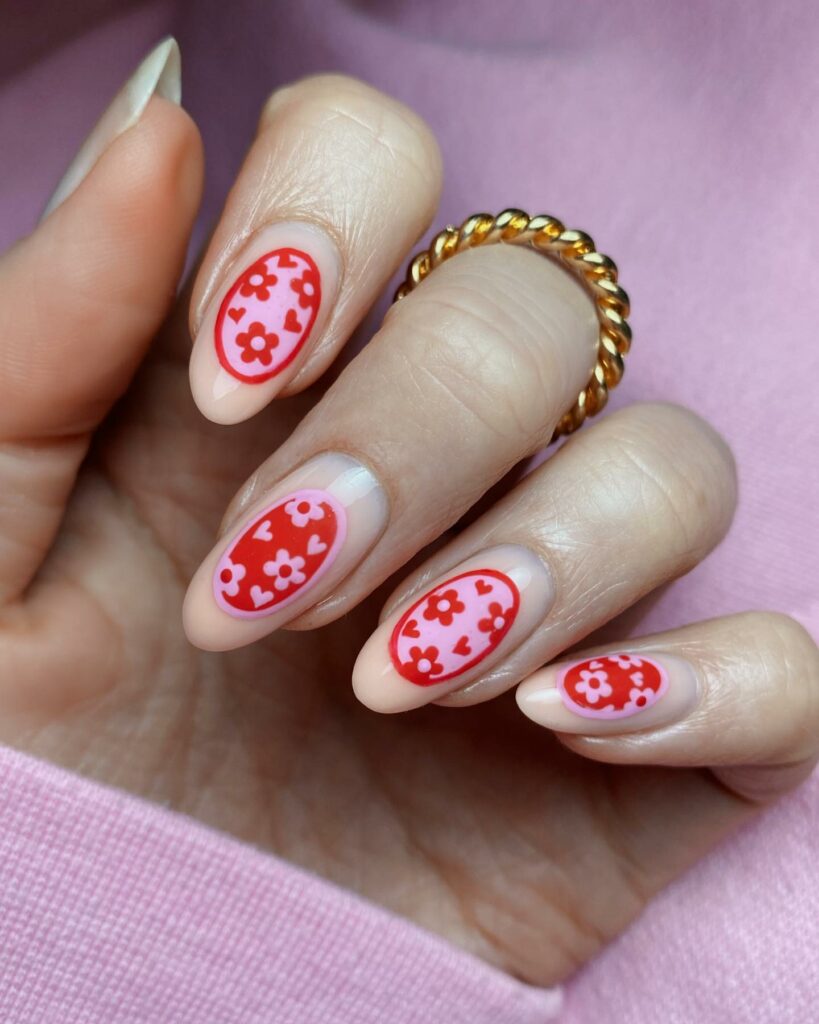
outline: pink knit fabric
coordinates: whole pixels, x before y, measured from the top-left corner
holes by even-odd
[[[0,1020],[5,1024],[212,1024],[427,1024],[435,1020],[451,1024],[538,1024],[551,1017],[559,996],[525,987],[427,934],[285,864],[174,815],[17,754],[0,750]]]
[[[743,496],[734,530],[719,551],[686,578],[628,616],[640,633],[749,607],[779,607],[819,631],[815,529],[817,424],[809,383],[819,376],[818,292],[809,282],[819,254],[819,137],[812,120],[819,105],[819,9],[809,0],[780,5],[724,0],[559,3],[529,0],[510,5],[484,0],[302,0],[301,4],[166,0],[126,7],[95,30],[81,31],[83,3],[71,4],[73,40],[58,50],[40,5],[17,5],[4,19],[0,97],[0,245],[29,228],[66,160],[127,68],[165,31],[176,31],[183,48],[186,104],[202,126],[209,158],[205,224],[217,212],[267,92],[277,84],[312,71],[334,69],[359,75],[406,100],[428,118],[442,141],[448,175],[440,221],[511,204],[551,212],[588,231],[616,258],[634,302],[635,350],[613,404],[658,397],[691,405],[727,436],[737,455]],[[184,821],[6,753],[0,757],[0,1018],[5,1022],[278,1022],[543,1021],[555,1000],[505,979],[416,930],[275,861]],[[816,1018],[819,879],[815,855],[819,786],[816,780],[719,850],[657,900],[627,934],[569,983],[561,1023],[803,1024]]]

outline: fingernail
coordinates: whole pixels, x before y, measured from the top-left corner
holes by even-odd
[[[111,143],[120,135],[138,122],[151,98],[158,95],[178,105],[181,101],[181,67],[179,47],[175,39],[168,36],[149,53],[113,99],[79,150],[61,179],[44,210],[41,221],[75,191]]]
[[[409,599],[381,624],[363,647],[353,670],[353,688],[360,701],[377,712],[401,712],[433,701],[476,680],[515,649],[541,623],[554,601],[554,588],[550,571],[532,551],[518,545],[501,545],[469,558],[418,596]]]
[[[642,730],[668,724],[685,716],[696,704],[699,689],[697,677],[690,664],[677,657],[633,651],[601,655],[579,661],[554,665],[537,672],[522,683],[517,692],[517,702],[524,714],[537,723],[558,732],[598,735]]]
[[[227,538],[208,554],[189,585],[182,616],[190,642],[205,650],[227,650],[250,643],[287,623],[331,593],[360,561],[382,533],[388,518],[387,498],[372,471],[351,457],[340,453],[321,453],[291,474],[251,507]]]
[[[318,340],[336,296],[340,274],[340,259],[333,241],[320,229],[304,222],[272,224],[256,233],[235,261],[225,283],[207,306],[193,345],[190,367],[191,388],[195,402],[206,417],[218,423],[234,423],[246,419],[265,406],[297,372],[309,345]]]

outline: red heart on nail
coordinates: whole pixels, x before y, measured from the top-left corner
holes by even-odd
[[[278,268],[292,268],[298,265],[292,258],[289,253],[280,253],[278,257]]]
[[[480,595],[484,595],[490,593],[493,589],[492,585],[487,583],[482,579],[478,579],[475,584],[477,593]]]
[[[237,323],[240,321],[246,312],[246,308],[242,307],[240,308],[232,308],[228,310],[228,314],[233,321]]]
[[[417,621],[412,619],[405,624],[404,631],[404,635],[412,638],[416,638],[420,636]]]
[[[291,308],[288,311],[284,321],[284,329],[291,332],[298,333],[301,331],[301,325],[298,319],[295,309]]]
[[[456,645],[452,649],[454,654],[466,656],[472,653],[472,649],[468,641],[468,637],[464,634],[458,641]]]

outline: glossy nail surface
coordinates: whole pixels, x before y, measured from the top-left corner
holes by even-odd
[[[190,584],[183,613],[186,632],[193,643],[207,650],[225,650],[245,645],[287,623],[330,594],[357,565],[383,532],[388,518],[387,502],[379,483],[370,470],[352,457],[338,453],[324,453],[314,458],[279,483],[263,500],[255,502],[232,531],[205,559]]]
[[[333,564],[346,537],[347,515],[345,508],[329,490],[302,489],[286,495],[260,513],[233,542],[218,561],[213,576],[213,591],[217,604],[229,614],[241,618],[256,618],[286,607],[317,582]]]
[[[141,63],[111,102],[73,159],[54,191],[42,215],[42,220],[70,196],[81,183],[114,139],[138,122],[151,98],[156,94],[177,104],[181,103],[181,66],[179,49],[175,40],[169,37],[157,45]]]
[[[356,696],[373,711],[396,712],[423,705],[469,683],[518,646],[540,624],[552,604],[554,592],[551,576],[543,562],[528,549],[514,545],[502,545],[477,554],[406,602],[380,625],[361,651],[352,675]]]
[[[321,301],[321,279],[317,266],[309,254],[291,247],[273,249],[250,265],[233,284],[220,305],[214,329],[214,340],[219,362],[228,373],[246,383],[261,383],[281,373],[294,359],[309,336]]]
[[[513,626],[520,607],[520,594],[514,580],[504,573],[491,569],[484,568],[470,571],[448,579],[414,603],[404,614],[394,628],[390,640],[390,653],[394,668],[405,678],[418,686],[431,686],[454,678],[477,665],[492,653]]]
[[[189,372],[193,396],[202,412],[215,422],[232,423],[246,419],[267,404],[294,375],[307,346],[317,341],[338,289],[339,259],[334,245],[320,229],[302,222],[274,224],[257,232],[235,260],[225,282],[208,304],[195,340]]]
[[[698,688],[696,676],[688,663],[673,656],[638,651],[607,653],[577,661],[550,666],[534,674],[519,687],[517,694],[518,705],[529,718],[553,730],[593,735],[633,731],[667,724],[685,715],[696,703]]]

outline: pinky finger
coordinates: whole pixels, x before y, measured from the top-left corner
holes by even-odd
[[[563,743],[586,758],[616,764],[645,764],[681,767],[710,767],[719,780],[737,795],[755,801],[771,800],[807,777],[819,756],[819,649],[806,631],[786,615],[754,612],[709,621],[664,634],[631,641],[616,650],[594,650],[537,671],[519,686],[516,699],[522,712],[535,722],[558,733]]]

